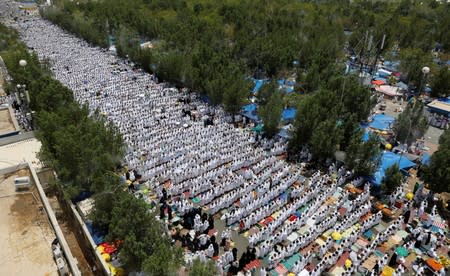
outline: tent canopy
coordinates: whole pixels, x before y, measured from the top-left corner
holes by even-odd
[[[383,131],[384,130],[389,130],[392,126],[392,125],[395,120],[393,117],[382,114],[376,114],[376,115],[372,117],[372,122],[369,123],[369,127],[375,129]]]
[[[389,151],[384,151],[381,160],[381,164],[379,168],[375,173],[371,182],[377,186],[381,185],[383,178],[384,178],[386,169],[398,163],[400,171],[401,170],[408,169],[414,167],[415,163],[412,162],[404,156],[399,155]]]
[[[385,94],[385,95],[393,97],[394,96],[399,96],[403,94],[399,92],[398,93],[399,88],[394,86],[386,85],[380,85],[374,88],[378,92]]]
[[[287,108],[283,110],[282,115],[282,120],[286,121],[293,120],[295,117],[296,112],[296,108]]]
[[[439,100],[435,100],[433,101],[427,105],[432,111],[448,115],[450,114],[450,103],[448,103],[444,101]]]
[[[386,83],[384,80],[380,79],[375,79],[377,80],[374,80],[373,79],[372,84],[377,85],[382,85]]]
[[[430,163],[430,155],[428,153],[424,153],[422,156],[421,164],[424,165],[429,165]]]
[[[256,112],[257,108],[257,104],[253,103],[251,104],[245,105],[243,108],[243,116],[244,116],[252,120],[257,121],[259,120],[259,117],[258,117]]]
[[[254,94],[258,92],[265,83],[268,83],[268,80],[266,79],[252,79],[252,80],[254,84],[254,88],[252,89],[252,93]]]

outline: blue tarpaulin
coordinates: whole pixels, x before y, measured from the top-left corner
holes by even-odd
[[[389,151],[385,151],[382,156],[381,161],[381,163],[380,167],[374,175],[372,179],[372,183],[378,186],[381,185],[383,178],[385,175],[385,170],[390,167],[396,164],[400,165],[399,166],[399,169],[402,170],[411,168],[415,166],[415,164],[404,156],[399,155]]]
[[[430,155],[428,153],[424,153],[422,156],[421,164],[424,165],[429,165],[430,163]]]
[[[362,140],[363,142],[367,142],[369,139],[369,131],[365,130],[363,136],[362,135]]]
[[[98,245],[104,242],[106,233],[98,229],[93,226],[92,222],[88,221],[87,220],[86,225],[91,236],[96,245]]]
[[[277,81],[280,89],[281,90],[286,92],[289,93],[293,92],[294,90],[295,81],[289,80],[291,81],[287,81],[284,79],[280,79]]]
[[[268,80],[262,79],[252,79],[252,80],[254,83],[254,88],[252,89],[252,93],[257,93],[261,88],[264,84],[268,82]]]
[[[282,120],[286,121],[291,120],[293,120],[295,117],[296,112],[296,108],[287,108],[283,110],[282,115]]]
[[[450,97],[446,97],[448,98],[439,98],[438,101],[448,103],[450,104]]]
[[[372,122],[369,123],[369,127],[371,127],[371,128],[383,131],[384,130],[389,130],[392,126],[395,119],[392,117],[382,114],[376,114],[376,115],[372,117]]]
[[[243,108],[243,116],[244,116],[252,120],[257,121],[259,120],[259,117],[258,117],[256,112],[257,108],[257,104],[253,103],[251,104],[245,105]]]

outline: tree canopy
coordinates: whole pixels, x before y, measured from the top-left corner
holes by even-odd
[[[427,121],[423,113],[424,109],[424,104],[420,101],[413,98],[407,105],[405,109],[399,116],[395,122],[393,128],[396,134],[396,138],[399,142],[409,144],[417,139],[422,137],[428,128]]]
[[[385,170],[385,175],[382,180],[382,190],[387,194],[391,194],[396,188],[400,186],[402,182],[403,176],[399,169],[399,164],[395,164]]]
[[[431,95],[435,97],[446,97],[450,96],[450,72],[446,66],[443,66],[439,71],[433,78],[431,88],[432,86],[432,91]]]
[[[274,92],[270,95],[266,104],[260,107],[260,111],[259,113],[263,122],[264,126],[264,132],[265,136],[271,138],[275,136],[278,132],[279,127],[280,123],[280,119],[282,112],[282,100],[279,94]]]
[[[41,9],[43,16],[92,43],[106,47],[111,36],[115,38],[118,55],[128,56],[149,71],[156,72],[161,79],[196,90],[209,96],[213,104],[224,104],[228,111],[235,113],[242,101],[237,92],[247,86],[240,81],[259,72],[268,77],[279,77],[283,71],[296,71],[302,82],[302,91],[313,92],[329,80],[330,68],[342,63],[345,56],[342,49],[346,42],[354,52],[361,52],[365,31],[371,32],[378,46],[384,33],[386,38],[384,51],[390,51],[396,44],[401,50],[402,66],[409,79],[418,86],[421,78],[421,68],[431,62],[429,51],[438,41],[444,50],[450,50],[450,45],[447,33],[450,20],[448,4],[434,5],[435,0],[426,0],[424,5],[414,1],[386,1],[380,2],[335,0],[331,1],[223,1],[215,0],[205,3],[192,0],[178,1],[159,1],[137,0],[125,2],[121,0],[79,1],[59,0],[51,7]],[[151,40],[154,47],[150,50],[140,49],[140,42]],[[343,29],[351,30],[352,35],[347,38],[344,34]],[[238,72],[230,74],[228,68],[239,68]]]
[[[381,155],[380,142],[378,136],[371,134],[369,136],[369,140],[365,142],[362,141],[363,131],[357,131],[352,137],[349,145],[346,152],[346,159],[345,161],[347,166],[354,171],[355,176],[368,176],[373,174],[379,167],[381,160]]]
[[[432,190],[436,192],[450,192],[450,130],[446,129],[439,139],[439,147],[437,151],[431,156],[431,160],[429,167],[424,167],[424,178],[426,182],[430,184]]]
[[[213,261],[208,261],[205,263],[201,262],[198,258],[193,261],[192,267],[189,270],[189,276],[213,276],[217,275],[217,270]]]

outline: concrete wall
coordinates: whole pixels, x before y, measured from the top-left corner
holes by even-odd
[[[14,127],[14,130],[10,131],[1,132],[0,134],[0,138],[7,137],[19,134],[20,131],[20,127],[16,119],[14,114],[14,110],[10,107],[12,106],[0,106],[0,110],[7,110],[8,113],[11,121]]]
[[[84,253],[87,260],[91,266],[95,266],[97,269],[94,273],[97,275],[106,275],[108,276],[112,275],[107,265],[107,264],[96,249],[96,245],[92,238],[86,225],[76,209],[75,205],[69,200],[67,200],[61,195],[63,194],[62,190],[57,191],[59,194],[58,199],[65,215],[69,216],[69,218],[72,223],[77,240]]]
[[[25,132],[21,134],[7,137],[0,137],[0,146],[11,144],[25,140],[32,138],[35,138],[35,133],[32,131],[28,132]]]
[[[35,171],[32,167],[31,164],[27,163],[31,173],[35,182],[36,187],[38,188],[39,194],[46,210],[57,237],[65,256],[71,272],[73,276],[81,276],[81,273],[77,266],[77,262],[75,258],[74,258],[66,241],[62,231],[58,223],[55,215],[52,209],[43,189],[41,185],[38,177]]]
[[[41,185],[38,177],[36,173],[31,164],[27,163],[21,163],[17,165],[5,168],[0,170],[0,174],[5,174],[12,173],[18,170],[28,168],[30,172],[35,185],[38,191],[41,201],[43,204],[52,227],[55,233],[66,259],[66,261],[73,276],[81,276],[81,273],[77,266],[77,260],[73,256],[61,229],[56,219],[56,217],[52,209]]]

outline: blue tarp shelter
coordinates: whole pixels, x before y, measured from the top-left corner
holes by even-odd
[[[424,153],[422,156],[421,164],[424,165],[429,165],[430,163],[430,155],[428,153]]]
[[[383,131],[384,130],[389,130],[392,126],[395,120],[394,118],[383,114],[376,114],[376,115],[372,117],[372,122],[369,123],[369,127],[371,127],[371,128]]]
[[[290,93],[294,91],[294,89],[295,81],[287,81],[284,79],[280,79],[277,81],[279,86],[280,90],[287,92],[285,93]]]
[[[264,79],[252,79],[252,80],[254,84],[254,88],[252,89],[252,93],[254,94],[258,92],[264,84],[268,82],[268,80]]]
[[[369,139],[369,131],[365,130],[363,136],[362,135],[362,140],[363,142],[367,142]]]
[[[257,108],[257,104],[253,103],[251,104],[245,105],[243,108],[243,116],[244,116],[252,120],[257,121],[259,120],[259,117],[258,117],[256,112]]]
[[[385,151],[382,156],[380,168],[375,173],[372,179],[372,183],[376,185],[377,186],[381,185],[386,169],[394,165],[394,164],[398,164],[400,170],[403,170],[411,168],[415,166],[415,164],[404,156],[399,155],[389,151]]]
[[[450,104],[450,96],[446,98],[439,98],[438,100],[442,102]]]
[[[98,229],[93,226],[92,222],[88,221],[86,221],[86,226],[92,238],[96,245],[98,245],[104,242],[106,233],[105,232]]]
[[[287,108],[283,110],[282,115],[282,120],[285,121],[293,120],[295,117],[296,112],[296,108]]]

